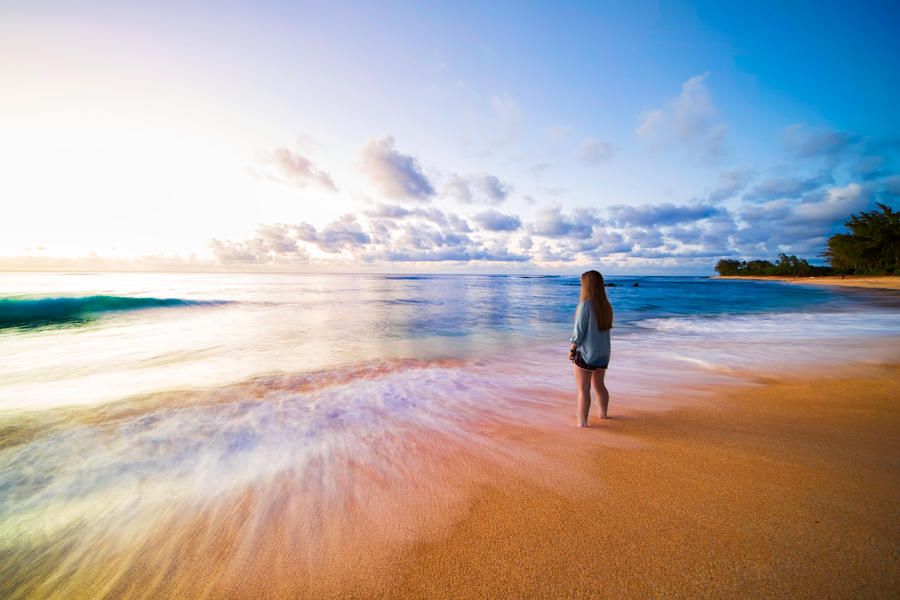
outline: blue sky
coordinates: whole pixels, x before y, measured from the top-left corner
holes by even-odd
[[[891,3],[560,3],[210,3],[6,2],[0,9],[0,75],[12,92],[0,95],[0,263],[8,266],[184,269],[573,272],[589,266],[611,273],[709,273],[721,257],[774,259],[780,251],[813,259],[851,213],[898,202],[900,133],[896,100],[900,87],[898,9]]]

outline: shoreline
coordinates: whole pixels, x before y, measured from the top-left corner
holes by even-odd
[[[900,276],[863,276],[851,275],[845,276],[829,275],[816,277],[788,276],[713,276],[708,279],[776,281],[787,282],[797,284],[809,284],[889,290],[900,290]]]

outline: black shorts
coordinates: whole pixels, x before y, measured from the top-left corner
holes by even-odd
[[[576,351],[575,354],[574,364],[580,368],[590,371],[593,371],[605,369],[606,367],[593,366],[585,362],[581,356],[580,352]]]

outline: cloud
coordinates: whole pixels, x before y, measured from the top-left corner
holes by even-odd
[[[745,168],[738,168],[731,171],[721,174],[715,188],[708,194],[707,201],[711,203],[716,203],[734,197],[745,189],[753,177],[753,173]]]
[[[290,227],[285,225],[259,225],[256,230],[256,236],[239,242],[234,242],[229,240],[223,241],[213,238],[207,245],[211,250],[216,260],[223,263],[309,263],[309,255],[307,251],[298,247],[296,239],[291,235]]]
[[[685,142],[690,141],[702,134],[709,128],[709,119],[714,111],[705,82],[710,73],[699,76],[694,76],[682,85],[682,91],[679,97],[675,99],[671,107],[674,120],[676,134],[679,140]]]
[[[668,225],[704,219],[720,214],[723,210],[708,204],[699,204],[677,206],[671,203],[663,203],[655,205],[643,205],[639,206],[621,205],[611,206],[609,209],[611,222],[621,227],[634,226],[648,227]]]
[[[852,213],[856,213],[868,207],[873,201],[873,191],[871,186],[852,183],[842,188],[837,187],[829,189],[821,200],[802,203],[794,206],[792,212],[783,222],[787,225],[813,226],[846,221]]]
[[[268,153],[261,155],[257,160],[257,165],[250,170],[256,176],[300,188],[305,188],[311,184],[315,184],[332,191],[337,189],[331,177],[327,173],[316,168],[309,159],[284,147],[279,147]]]
[[[843,224],[851,214],[870,208],[874,201],[876,185],[870,183],[864,184],[852,183],[842,187],[836,187],[807,194],[799,201],[782,198],[759,204],[745,204],[739,214],[743,226],[734,233],[733,248],[741,252],[758,256],[772,256],[778,252],[785,251],[801,255],[820,252],[828,236],[841,230]]]
[[[880,196],[883,201],[890,203],[890,201],[895,199],[900,198],[900,175],[892,175],[882,180],[881,185]]]
[[[681,224],[665,228],[665,235],[667,239],[677,241],[682,245],[681,252],[689,252],[696,256],[722,253],[730,244],[731,238],[737,230],[737,226],[731,214],[724,212],[701,221],[689,224]]]
[[[726,125],[711,122],[716,113],[706,83],[709,73],[689,78],[682,86],[681,93],[666,103],[664,107],[644,112],[634,133],[649,147],[655,149],[663,148],[675,144],[692,145],[700,148],[706,158],[717,158],[725,155],[724,142],[727,131]]]
[[[821,173],[815,176],[806,178],[790,177],[774,177],[763,181],[743,196],[744,200],[765,201],[782,198],[797,198],[803,194],[820,188],[833,182],[833,178],[830,173]]]
[[[638,246],[642,249],[662,247],[665,243],[663,235],[661,230],[656,228],[649,228],[641,229],[633,228],[624,230],[625,235],[633,244]]]
[[[320,231],[308,223],[302,223],[294,228],[297,239],[314,244],[323,251],[330,253],[338,253],[346,249],[350,250],[358,248],[371,242],[370,236],[364,232],[353,214],[347,214],[329,224]]]
[[[571,244],[572,249],[577,252],[585,252],[590,254],[595,257],[605,256],[611,254],[630,252],[633,247],[633,243],[626,239],[620,232],[597,228],[590,239],[574,241]]]
[[[512,253],[505,249],[492,250],[484,247],[469,248],[465,247],[448,247],[434,250],[416,251],[405,250],[399,251],[394,250],[378,255],[378,259],[393,262],[458,262],[481,261],[514,262],[527,262],[532,258],[526,255]]]
[[[256,230],[257,233],[271,251],[279,254],[295,252],[298,250],[297,241],[290,236],[288,228],[283,225],[259,225]]]
[[[395,204],[378,203],[374,209],[371,209],[363,212],[368,216],[378,218],[401,219],[413,213],[411,210]]]
[[[855,134],[830,129],[814,130],[803,124],[795,124],[788,127],[781,132],[782,141],[785,149],[795,157],[804,158],[817,158],[826,157],[836,162],[850,147],[860,142],[862,138]]]
[[[498,204],[506,200],[512,189],[510,185],[503,182],[494,175],[482,172],[463,176],[456,174],[451,174],[443,190],[444,194],[464,203],[485,202],[492,204]]]
[[[885,157],[877,155],[868,155],[860,158],[852,168],[852,173],[863,180],[870,180],[882,178],[890,174],[886,167],[886,161]]]
[[[451,174],[449,179],[444,188],[444,194],[454,198],[460,202],[469,203],[473,201],[473,192],[467,179],[456,174]]]
[[[664,142],[665,131],[667,126],[667,118],[665,113],[660,109],[656,109],[645,113],[642,117],[642,121],[635,131],[638,136],[651,144],[660,145]]]
[[[481,173],[472,176],[474,186],[480,191],[483,196],[496,203],[504,201],[510,192],[510,186],[502,182],[495,176],[485,173]]]
[[[468,222],[454,213],[446,213],[434,207],[424,208],[406,208],[399,205],[378,203],[374,209],[364,211],[364,215],[377,219],[385,219],[400,220],[408,218],[416,218],[429,221],[439,226],[458,232],[472,232]]]
[[[610,162],[613,158],[614,153],[614,149],[611,143],[597,140],[593,138],[587,138],[582,144],[578,153],[580,161],[586,165],[598,165]]]
[[[375,185],[381,193],[388,197],[400,199],[427,200],[433,196],[435,192],[431,184],[422,171],[418,163],[414,157],[402,154],[395,150],[393,137],[387,136],[378,140],[369,140],[362,150],[362,168],[365,173]]]
[[[583,239],[590,238],[594,227],[599,221],[590,211],[582,209],[572,216],[564,216],[560,204],[553,203],[537,211],[534,222],[529,226],[529,232],[534,235],[553,238],[568,237],[576,239]]]
[[[512,215],[507,215],[494,210],[488,210],[474,216],[473,220],[477,222],[483,229],[496,232],[503,231],[514,231],[519,229],[522,225],[521,221],[518,216]]]
[[[566,248],[558,247],[553,247],[546,241],[541,243],[535,251],[534,256],[538,261],[545,262],[570,262],[574,261],[576,257],[574,253]]]
[[[207,245],[212,251],[217,261],[225,263],[241,262],[252,263],[268,262],[271,258],[263,242],[258,238],[241,242],[233,242],[229,240],[223,241],[213,238]]]
[[[438,230],[426,224],[417,224],[407,223],[400,228],[398,235],[392,237],[388,244],[374,252],[369,253],[366,258],[370,261],[381,260],[391,262],[434,262],[457,261],[484,261],[523,262],[529,260],[530,256],[511,252],[503,244],[495,243],[486,245],[482,242],[478,242],[463,234]]]

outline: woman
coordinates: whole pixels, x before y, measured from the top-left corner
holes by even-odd
[[[610,331],[613,319],[613,310],[607,298],[603,278],[599,272],[592,270],[581,274],[581,300],[576,311],[574,332],[570,340],[569,360],[574,362],[574,372],[578,390],[577,420],[579,427],[586,427],[591,402],[590,391],[592,382],[600,403],[601,419],[606,419],[609,400],[609,394],[604,382],[605,371],[610,359]]]

